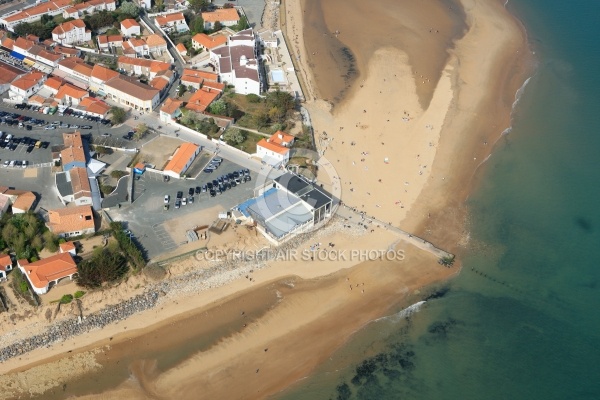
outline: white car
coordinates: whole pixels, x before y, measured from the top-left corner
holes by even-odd
[[[52,125],[49,125],[44,128],[46,130],[52,130],[56,129],[56,127]]]
[[[22,168],[27,168],[28,164],[28,161],[27,160],[23,160],[22,163]]]
[[[184,197],[181,202],[182,206],[186,206],[187,204],[187,199]]]
[[[170,195],[165,195],[164,199],[164,203],[167,204],[170,202]]]
[[[3,164],[4,167],[8,167],[10,163],[9,159],[8,161],[7,159]]]

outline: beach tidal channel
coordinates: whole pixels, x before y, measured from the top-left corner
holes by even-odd
[[[290,286],[283,283],[271,283],[259,289],[217,303],[209,309],[200,313],[192,312],[179,316],[176,320],[145,328],[145,333],[128,335],[126,332],[116,337],[111,338],[96,356],[96,360],[103,366],[100,370],[53,389],[35,398],[44,399],[63,399],[69,396],[78,396],[101,393],[114,388],[129,380],[137,384],[147,395],[147,381],[174,367],[192,356],[209,349],[224,339],[249,328],[277,304],[281,295],[290,290]]]

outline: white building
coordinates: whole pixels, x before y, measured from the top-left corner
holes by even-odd
[[[182,12],[156,16],[155,21],[156,25],[166,32],[174,31],[177,32],[185,32],[190,30],[185,20],[184,14]]]
[[[179,179],[191,165],[201,150],[200,146],[185,142],[175,152],[163,170],[163,174]]]
[[[32,263],[25,259],[18,260],[17,264],[22,273],[26,278],[35,292],[39,295],[47,293],[49,289],[57,284],[61,280],[66,278],[72,279],[77,272],[77,266],[70,252],[63,252]]]
[[[221,8],[212,11],[206,12],[202,12],[201,16],[204,22],[204,28],[207,30],[212,30],[217,22],[226,27],[235,25],[239,23],[240,18],[238,13],[235,8]]]
[[[63,44],[68,44],[81,43],[86,42],[91,40],[91,31],[87,30],[85,24],[83,20],[77,19],[63,23],[55,28],[52,32],[52,37],[54,41]]]
[[[126,77],[121,75],[112,79],[104,84],[104,91],[111,100],[125,106],[130,107],[136,110],[150,112],[157,107],[160,101],[160,91],[142,83],[131,77]]]
[[[274,167],[279,167],[288,163],[290,156],[290,148],[294,142],[295,137],[281,131],[277,131],[268,139],[262,139],[256,144],[257,155],[262,161]]]
[[[20,98],[21,100],[25,100],[38,91],[43,85],[46,79],[46,75],[36,71],[33,71],[15,80],[11,83],[10,90],[11,96],[14,98]]]
[[[247,29],[229,37],[227,46],[214,49],[210,51],[210,59],[217,68],[221,81],[233,85],[236,93],[245,94],[260,94],[263,90],[259,62],[257,58],[256,42],[254,34],[251,29]]]
[[[126,19],[122,21],[121,22],[121,30],[122,34],[126,37],[136,36],[141,34],[141,28],[138,22],[133,19]]]

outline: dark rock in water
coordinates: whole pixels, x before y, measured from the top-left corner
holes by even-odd
[[[583,230],[583,231],[587,233],[592,233],[593,229],[591,222],[587,219],[582,217],[578,217],[575,221],[576,225]]]
[[[449,287],[444,287],[440,289],[439,289],[431,294],[422,300],[426,301],[434,299],[442,298],[443,297],[450,291]]]

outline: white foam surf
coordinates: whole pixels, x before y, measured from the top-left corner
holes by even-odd
[[[410,317],[415,313],[419,311],[426,302],[427,301],[420,301],[404,309],[395,314],[379,318],[372,322],[378,322],[384,320],[394,323],[400,322],[400,321]]]

